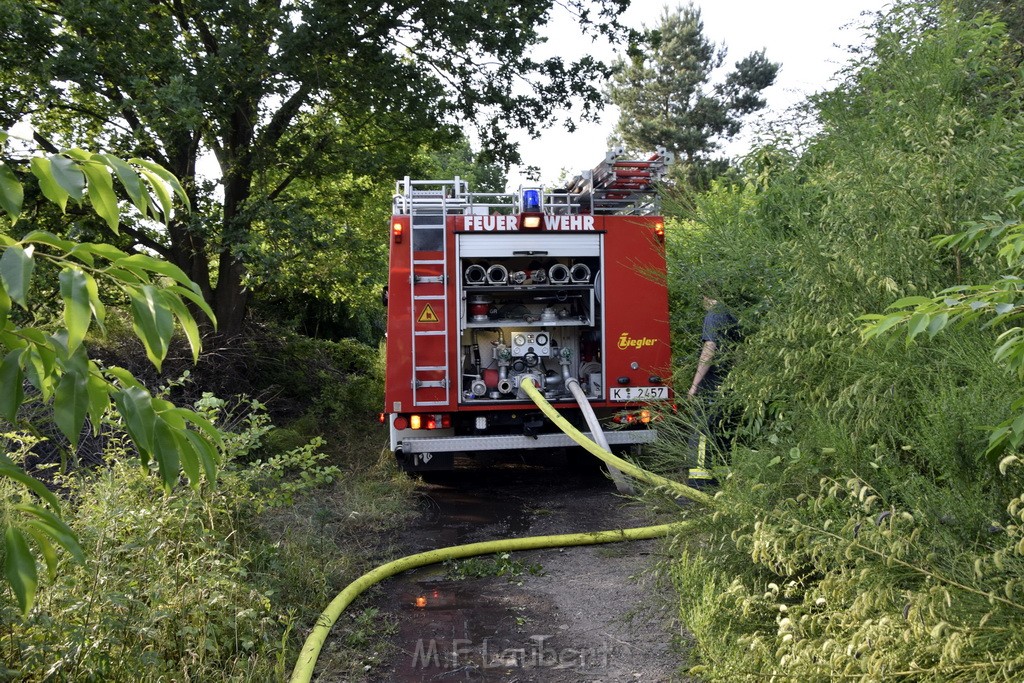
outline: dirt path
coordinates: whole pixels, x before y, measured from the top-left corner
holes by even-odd
[[[381,611],[396,615],[398,622],[390,660],[369,670],[366,680],[374,683],[444,681],[601,682],[681,680],[675,673],[685,661],[674,637],[680,633],[668,600],[661,599],[649,581],[639,586],[636,578],[656,560],[658,540],[516,553],[507,559],[483,558],[478,566],[491,567],[484,577],[453,580],[444,567],[423,568],[388,581],[373,599]],[[411,553],[445,546],[501,538],[642,526],[658,522],[618,495],[601,473],[511,465],[499,465],[473,471],[457,472],[442,484],[423,484],[423,513],[398,539],[399,546]],[[526,572],[514,578],[492,575],[499,566]]]

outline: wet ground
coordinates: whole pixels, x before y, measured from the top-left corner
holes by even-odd
[[[504,558],[493,555],[455,565],[426,567],[386,581],[372,598],[380,611],[394,615],[398,624],[388,659],[368,670],[366,680],[374,683],[444,681],[570,682],[669,681],[685,660],[676,642],[679,631],[669,601],[661,598],[650,580],[641,578],[657,557],[659,540],[520,552]],[[610,481],[597,469],[582,470],[564,465],[540,466],[498,461],[487,466],[456,471],[419,486],[422,512],[396,541],[407,554],[453,545],[512,537],[556,534],[649,525],[663,521],[650,518],[639,506],[618,495]]]

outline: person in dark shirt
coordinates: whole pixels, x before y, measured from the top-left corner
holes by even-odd
[[[703,304],[706,312],[703,323],[700,351],[697,368],[688,395],[693,397],[699,394],[708,395],[716,391],[724,378],[725,373],[721,360],[716,362],[716,356],[721,357],[721,353],[734,335],[737,321],[730,311],[713,298],[703,294]]]
[[[691,450],[695,453],[697,467],[690,469],[690,479],[713,479],[710,469],[711,459],[707,451],[709,445],[719,452],[724,453],[726,445],[721,433],[721,425],[724,415],[718,400],[718,390],[727,373],[725,358],[729,351],[729,345],[737,339],[737,321],[731,312],[706,290],[702,297],[705,310],[698,361],[688,396],[699,402],[695,409],[700,422],[691,440]]]

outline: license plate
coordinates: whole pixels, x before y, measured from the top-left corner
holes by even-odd
[[[663,386],[648,386],[644,387],[634,387],[610,388],[610,400],[615,401],[645,401],[663,399],[668,399],[668,388]]]

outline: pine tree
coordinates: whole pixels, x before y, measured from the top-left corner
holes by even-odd
[[[743,117],[767,106],[760,92],[774,83],[780,65],[768,61],[763,50],[752,53],[735,64],[734,68],[721,82],[709,85],[712,73],[724,63],[727,52],[724,46],[715,45],[705,37],[700,9],[691,4],[672,11],[665,9],[659,26],[648,33],[647,44],[627,58],[619,60],[609,90],[610,99],[621,111],[615,134],[632,150],[648,151],[660,146],[674,153],[690,171],[691,177],[706,175],[714,164],[711,157],[721,141],[734,137],[740,130]]]

